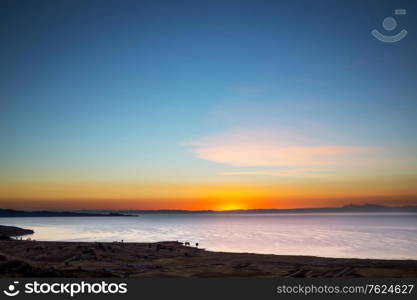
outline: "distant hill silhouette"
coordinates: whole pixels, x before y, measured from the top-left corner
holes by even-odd
[[[97,213],[85,212],[65,211],[59,212],[61,211],[26,211],[7,209],[0,209],[0,217],[101,217],[105,216],[109,217],[116,216],[132,216],[130,215],[117,212],[107,212]]]
[[[184,214],[207,213],[219,214],[236,213],[240,213],[244,214],[249,213],[354,213],[377,212],[417,212],[417,206],[394,206],[396,207],[372,204],[358,205],[354,205],[353,204],[340,207],[333,207],[311,208],[280,209],[259,209],[237,210],[218,211],[210,210],[188,211],[190,210],[125,210],[121,212],[130,213],[145,214],[149,213],[168,214]]]
[[[351,205],[353,204],[340,207],[305,208],[285,209],[259,209],[237,210],[218,211],[210,210],[200,210],[196,211],[186,210],[171,210],[167,209],[161,210],[130,210],[116,211],[108,210],[74,211],[26,211],[6,209],[0,209],[0,218],[3,217],[101,217],[105,216],[109,217],[116,216],[137,216],[137,214],[211,214],[225,214],[232,213],[239,214],[262,213],[336,213],[371,213],[406,212],[417,212],[417,206],[394,206],[396,207],[372,204],[358,205]]]

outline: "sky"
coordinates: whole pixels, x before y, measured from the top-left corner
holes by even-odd
[[[376,203],[388,205],[417,205],[417,22],[415,1],[231,1],[10,1],[0,0],[0,207],[26,209],[231,209],[339,206],[351,203]],[[388,36],[406,29],[409,35],[395,43],[384,43],[370,35],[373,28]],[[391,31],[384,29],[382,22],[387,17],[394,17],[398,27]],[[407,15],[394,15],[394,9],[407,9]]]

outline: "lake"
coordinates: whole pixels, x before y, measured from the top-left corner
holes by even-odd
[[[0,224],[33,229],[36,233],[30,237],[37,240],[83,241],[103,241],[152,242],[172,240],[198,242],[202,248],[215,251],[240,252],[292,255],[307,255],[331,257],[399,259],[417,259],[417,213],[324,213],[322,214],[144,214],[137,217],[55,217],[41,218],[0,218]]]

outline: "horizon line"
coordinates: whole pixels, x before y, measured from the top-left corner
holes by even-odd
[[[172,209],[168,208],[154,209],[71,209],[67,210],[51,209],[26,209],[0,208],[0,210],[28,211],[40,211],[63,212],[76,212],[85,211],[83,212],[92,211],[100,211],[107,212],[111,211],[120,212],[135,212],[133,211],[142,212],[188,212],[192,213],[205,212],[217,212],[221,213],[228,212],[239,212],[262,211],[283,211],[306,210],[335,209],[340,209],[352,207],[361,208],[367,207],[380,208],[413,208],[417,207],[417,204],[411,205],[386,205],[371,203],[359,204],[355,204],[351,203],[346,205],[338,206],[309,207],[287,208],[262,208],[240,209],[212,210],[214,209],[199,210],[185,209]]]

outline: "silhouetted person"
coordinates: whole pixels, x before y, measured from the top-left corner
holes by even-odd
[[[197,243],[195,244],[198,249],[199,244],[200,243]]]

